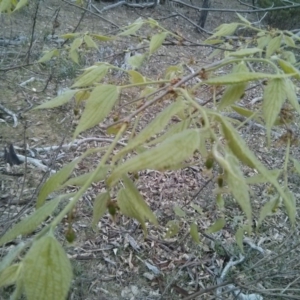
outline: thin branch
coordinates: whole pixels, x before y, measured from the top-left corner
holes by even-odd
[[[202,32],[204,32],[209,35],[212,35],[213,33],[207,30],[206,30],[198,25],[188,18],[182,14],[177,12],[178,16],[179,16],[194,26],[199,30]],[[175,2],[177,2],[176,0]]]
[[[27,60],[26,61],[28,65],[30,57],[32,47],[33,45],[35,29],[36,26],[37,16],[39,8],[40,0],[39,0],[37,1],[36,2],[36,7],[33,19],[33,23],[32,27],[31,34],[30,42],[27,54],[26,53],[27,57]]]
[[[14,123],[13,127],[16,127],[18,124],[17,114],[14,113],[10,110],[5,107],[1,104],[0,105],[0,110],[4,111],[4,112],[12,117],[14,121]]]
[[[300,246],[300,242],[297,243],[297,244],[283,252],[275,256],[271,257],[267,259],[264,258],[259,261],[255,264],[249,268],[248,267],[247,272],[256,268],[257,268],[257,266],[265,264],[269,262],[271,262],[289,253],[293,250],[294,250]]]
[[[178,0],[169,0],[169,1],[183,5],[200,11],[203,10],[213,12],[230,12],[237,13],[235,12],[242,13],[250,13],[265,12],[290,9],[300,8],[300,4],[298,4],[287,6],[282,6],[267,8],[263,8],[251,10],[241,9],[227,9],[207,8],[203,8],[196,6],[191,5],[184,2],[182,2]]]
[[[36,64],[35,61],[34,63],[30,63],[26,64],[13,66],[6,68],[0,69],[0,72],[6,72],[11,70],[15,70],[16,69],[25,67],[30,66]]]
[[[257,7],[249,4],[241,1],[242,0],[238,0],[238,2],[242,5],[246,6],[252,9],[257,9]]]
[[[298,277],[291,282],[282,290],[281,291],[280,293],[282,294],[287,290],[291,291],[290,286],[291,286],[298,281],[299,281],[300,277],[299,275]],[[300,292],[299,288],[298,291],[299,292]]]
[[[25,158],[24,175],[22,179],[22,184],[21,188],[17,202],[18,204],[20,203],[24,192],[26,180],[27,178],[27,172],[28,168],[27,161],[27,157],[25,153]],[[24,131],[23,135],[23,139],[24,147],[26,147],[26,133],[27,125],[27,121],[25,121]]]
[[[126,4],[126,2],[124,1],[120,1],[111,5],[106,6],[100,10],[97,9],[95,5],[92,5],[93,8],[100,13],[103,13],[105,11],[121,6]]]
[[[92,137],[88,138],[85,138],[80,140],[76,140],[73,142],[67,144],[63,144],[58,146],[53,146],[37,148],[34,148],[35,151],[40,152],[46,152],[55,150],[60,149],[66,149],[75,148],[82,144],[84,144],[88,142],[95,142],[93,141],[100,142],[113,142],[113,139],[107,138],[99,138]],[[127,144],[123,142],[119,141],[118,140],[118,144],[122,146],[126,146]]]
[[[112,25],[120,29],[120,27],[118,25],[111,21],[103,17],[99,14],[93,12],[85,8],[81,7],[66,0],[61,0],[64,2],[79,9],[87,11],[89,13],[98,17],[104,21],[111,24]]]
[[[76,32],[82,21],[87,11],[88,10],[83,10],[83,11],[80,18],[78,22],[72,31],[74,34]],[[65,43],[67,41],[66,39]],[[88,3],[87,4],[88,6]]]
[[[187,297],[186,297],[182,300],[190,300],[195,299],[199,296],[215,290],[222,287],[226,286],[232,283],[231,281],[226,281],[228,282],[225,282],[221,284],[215,285],[205,289],[199,291],[192,294]]]
[[[222,64],[222,63],[226,64],[231,62],[230,61],[234,62],[234,59],[226,59],[221,62],[217,61],[203,68],[201,68],[194,73],[188,75],[184,77],[174,85],[170,83],[171,84],[166,84],[162,93],[150,101],[149,101],[145,103],[139,108],[128,116],[122,119],[108,125],[102,129],[106,129],[112,126],[122,123],[130,123],[131,120],[138,114],[143,111],[147,108],[151,106],[162,98],[168,94],[173,91],[174,88],[178,88],[193,78],[198,76],[203,70],[209,71]]]
[[[284,299],[282,298],[291,299],[300,300],[300,296],[297,296],[288,294],[276,293],[272,293],[268,292],[268,290],[261,289],[251,288],[251,291],[262,294],[270,296],[272,296],[273,300],[275,298]],[[249,289],[249,287],[241,284],[238,284],[240,288]]]

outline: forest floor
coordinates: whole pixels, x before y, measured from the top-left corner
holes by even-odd
[[[61,224],[56,233],[72,261],[74,276],[69,299],[103,300],[108,299],[215,299],[215,289],[207,290],[217,284],[223,270],[230,259],[239,260],[240,251],[235,242],[235,231],[244,218],[235,201],[229,197],[225,199],[225,210],[219,211],[213,191],[216,185],[204,168],[188,168],[183,170],[163,173],[151,171],[139,173],[137,187],[159,220],[159,226],[148,225],[148,235],[145,239],[142,229],[137,221],[121,216],[114,223],[108,214],[101,219],[96,233],[91,227],[94,196],[105,188],[103,184],[96,184],[84,195],[74,213],[73,228],[76,234],[75,243],[68,244],[65,237],[68,220]],[[0,104],[17,114],[19,123],[15,127],[12,118],[0,111],[0,152],[12,142],[18,154],[24,154],[24,145],[33,151],[26,155],[34,154],[36,159],[56,170],[80,155],[88,148],[107,146],[104,138],[112,138],[98,126],[80,135],[78,139],[92,138],[90,142],[79,143],[75,148],[62,148],[59,153],[44,148],[68,144],[78,120],[73,102],[56,109],[32,111],[28,109],[55,97],[66,88],[70,87],[81,71],[99,61],[105,61],[120,67],[124,62],[124,49],[133,49],[138,43],[137,39],[131,38],[102,43],[98,51],[86,51],[81,57],[80,67],[67,58],[59,64],[30,64],[42,56],[43,52],[59,46],[59,38],[53,38],[53,34],[58,36],[74,31],[112,35],[118,31],[114,25],[125,26],[140,18],[152,18],[159,21],[162,26],[192,42],[199,44],[209,36],[198,32],[190,21],[197,23],[199,12],[187,7],[174,7],[166,5],[147,9],[138,9],[119,7],[107,11],[99,17],[75,6],[75,2],[51,0],[41,2],[35,25],[35,38],[27,61],[28,49],[18,45],[2,45],[1,40],[31,36],[33,4],[11,17],[1,15],[0,41]],[[272,217],[267,219],[258,233],[251,236],[252,243],[265,251],[260,253],[249,245],[245,245],[245,260],[223,281],[235,278],[234,284],[245,293],[249,292],[261,294],[266,299],[289,299],[285,292],[280,297],[278,287],[286,287],[293,299],[299,299],[300,289],[299,277],[300,267],[295,257],[299,257],[299,225],[292,231],[284,210],[279,210]],[[4,233],[13,223],[33,213],[37,192],[47,173],[29,162],[13,168],[15,173],[25,173],[25,176],[10,176],[6,174],[7,165],[1,159],[0,164],[0,233]],[[143,70],[143,74],[153,79],[162,77],[167,67],[181,63],[189,66],[186,72],[199,69],[212,62],[210,55],[214,49],[201,46],[170,45],[162,47]],[[278,142],[270,148],[266,147],[265,131],[246,129],[243,133],[247,142],[263,162],[271,168],[283,168],[286,147]],[[237,21],[238,17],[232,12],[209,13],[205,29],[211,31],[221,24]],[[267,184],[253,188],[252,195],[254,214],[257,218],[259,210],[269,197],[270,188]],[[213,1],[213,8],[228,9],[246,8],[234,0]],[[205,230],[221,216],[226,216],[226,226],[218,233],[206,234]],[[166,226],[170,221],[178,221],[180,231],[173,237],[165,240]],[[290,185],[298,204],[300,197],[300,177],[295,175],[290,179]],[[200,243],[196,245],[189,233],[189,224],[197,222],[200,234]],[[95,161],[87,160],[74,171],[75,175],[92,170],[96,165]],[[0,290],[0,299],[8,299],[12,291],[11,287]],[[248,101],[262,94],[260,90],[249,93],[243,101]],[[8,252],[15,244],[10,244],[0,250],[0,257]],[[298,147],[291,148],[293,158],[300,158]],[[132,99],[136,97],[135,91],[130,91],[123,99]],[[140,32],[144,36],[152,34],[151,28],[145,28]],[[114,79],[116,84],[122,82],[122,77],[117,71]],[[156,111],[148,112],[145,124],[155,115]],[[111,4],[94,2],[98,9]],[[208,90],[201,98],[206,99],[211,96]],[[232,297],[224,292],[224,300]],[[242,14],[248,18],[256,17],[249,14]],[[21,240],[29,237],[19,237],[17,243]],[[76,188],[68,188],[72,193]]]

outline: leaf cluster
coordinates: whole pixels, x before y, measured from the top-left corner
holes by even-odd
[[[19,10],[25,6],[28,5],[28,0],[0,0],[0,13],[13,13]]]
[[[62,199],[67,197],[69,201],[56,217],[35,236],[28,251],[20,263],[11,264],[26,247],[17,248],[6,256],[0,265],[0,286],[16,284],[14,300],[24,291],[28,299],[64,299],[71,283],[71,269],[69,260],[53,234],[53,230],[73,208],[92,183],[102,181],[106,189],[95,197],[92,225],[96,228],[101,217],[108,211],[113,218],[120,213],[139,221],[146,236],[148,221],[157,225],[156,217],[137,188],[138,175],[140,171],[149,170],[165,171],[182,169],[191,166],[203,166],[218,173],[214,195],[219,206],[225,206],[223,195],[230,194],[235,199],[245,216],[243,224],[237,229],[236,240],[241,249],[244,232],[252,233],[253,214],[250,196],[251,184],[267,183],[273,186],[274,196],[262,207],[258,220],[259,225],[283,203],[290,220],[293,225],[296,217],[295,200],[286,181],[282,184],[278,179],[284,170],[269,170],[251,150],[239,132],[239,128],[252,119],[266,127],[268,145],[272,143],[272,131],[275,125],[288,129],[292,118],[283,113],[283,105],[290,105],[299,115],[300,109],[297,99],[295,84],[300,78],[300,73],[296,66],[293,50],[298,48],[299,37],[290,32],[257,29],[239,15],[241,22],[221,25],[205,43],[221,45],[226,51],[218,49],[211,55],[219,55],[220,59],[210,65],[202,66],[194,73],[183,76],[183,65],[168,67],[161,79],[150,79],[138,70],[142,63],[147,64],[168,37],[180,42],[180,38],[162,27],[152,19],[145,20],[139,19],[112,38],[89,33],[65,35],[66,39],[72,39],[69,49],[71,59],[78,62],[78,52],[83,43],[88,47],[97,48],[96,40],[103,42],[136,34],[142,25],[150,25],[154,32],[145,51],[130,58],[131,70],[122,69],[106,63],[99,63],[85,69],[66,93],[40,105],[34,109],[49,109],[63,105],[74,99],[76,104],[83,103],[84,108],[73,137],[101,123],[105,125],[108,133],[114,135],[114,141],[106,148],[90,149],[77,159],[69,163],[47,181],[40,191],[37,201],[37,209],[34,214],[16,225],[0,239],[0,246],[21,235],[31,233],[52,213]],[[248,88],[257,83],[262,84],[263,101],[258,109],[254,110],[239,105]],[[72,171],[84,157],[101,152],[101,159],[91,172],[77,177],[72,177]],[[236,45],[226,38],[242,26],[258,32],[251,40],[242,41]],[[127,76],[126,83],[117,85],[106,82],[108,72],[116,68]],[[124,104],[129,110],[118,111],[122,91],[138,89],[137,98]],[[77,185],[78,191],[71,195],[63,195],[47,203],[46,199],[52,192],[61,190],[68,185]],[[147,114],[147,110],[159,105],[162,109],[148,125],[139,124],[141,116]],[[211,106],[204,104],[197,99],[208,86],[212,92]],[[233,111],[245,118],[246,122],[237,124],[237,120],[224,116],[223,111]],[[197,220],[192,220],[189,230],[194,241],[199,242]],[[208,234],[223,229],[225,221],[222,217],[208,229]],[[175,221],[168,224],[167,238],[178,233],[179,223]],[[45,54],[39,61],[44,62],[53,58],[58,53],[56,48]],[[290,136],[286,141],[286,162],[290,161],[289,150],[292,141]],[[244,167],[254,170],[257,175],[248,178],[243,174]],[[185,218],[185,212],[177,206],[174,210],[178,218]],[[117,145],[122,137],[126,137],[127,145],[121,148]],[[292,159],[296,171],[300,174],[300,161]],[[219,72],[229,69],[229,73],[219,76]],[[216,93],[221,90],[221,98],[216,100]],[[267,71],[259,72],[262,65]],[[117,114],[118,118],[111,117]]]

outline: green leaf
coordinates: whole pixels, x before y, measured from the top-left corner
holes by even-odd
[[[82,157],[76,159],[70,163],[65,166],[55,174],[50,177],[47,181],[42,187],[39,193],[37,200],[36,207],[38,208],[43,205],[48,195],[59,188],[63,185],[70,175],[71,173],[80,161]]]
[[[78,50],[72,50],[74,51],[70,51],[69,54],[69,55],[72,60],[73,61],[77,64],[79,64],[79,55],[77,51]]]
[[[55,174],[51,176],[43,186],[40,191],[38,197],[36,206],[38,207],[42,205],[45,201],[46,197],[52,192],[56,190],[60,189],[66,186],[67,183],[77,182],[79,182],[74,179],[71,178],[70,181],[66,181],[73,170],[81,160],[87,156],[96,152],[100,152],[98,148],[90,148],[84,152],[81,156],[65,166],[59,171]],[[100,177],[101,179],[102,177],[102,171],[101,171],[97,174],[96,178]],[[71,198],[71,194],[67,194],[65,195],[61,195],[61,197],[64,197],[69,195]]]
[[[128,29],[118,34],[120,36],[126,36],[131,35],[135,33],[136,33],[136,31],[140,29],[143,24],[144,23],[140,20],[136,23],[134,23],[126,27],[128,28]]]
[[[17,257],[23,250],[25,247],[26,246],[24,242],[22,242],[16,246],[12,249],[10,249],[10,250],[5,257],[3,257],[0,263],[0,273],[10,265]],[[1,281],[0,279],[0,283],[1,285]]]
[[[86,35],[84,35],[84,41],[88,48],[93,48],[98,49],[98,46],[97,45],[91,37],[92,36]]]
[[[243,82],[244,83],[233,84],[227,87],[226,88],[219,105],[219,110],[221,110],[228,106],[229,106],[238,100],[240,100],[244,93],[247,86],[247,83]],[[232,71],[232,74],[238,74],[242,72],[247,72],[248,70],[247,66],[242,62],[235,66]]]
[[[94,68],[79,78],[72,86],[72,88],[79,87],[85,87],[93,85],[99,83],[99,81],[103,78],[104,78],[107,73],[108,69],[108,66],[106,65],[101,65]]]
[[[257,40],[258,48],[263,49],[268,45],[272,38],[270,35],[266,35],[266,36],[259,37]]]
[[[270,58],[272,54],[278,50],[279,50],[281,43],[282,37],[280,34],[279,36],[272,38],[269,42],[267,46],[266,53],[266,58]]]
[[[293,225],[295,224],[296,216],[296,202],[293,193],[289,191],[285,191],[286,197],[283,198],[283,202],[284,204],[291,223]]]
[[[230,52],[229,56],[238,57],[243,57],[255,54],[259,52],[262,52],[262,49],[258,48],[245,48],[247,49],[242,49],[234,52]]]
[[[294,165],[294,167],[297,173],[300,175],[300,164],[299,160],[297,160],[293,158],[290,159],[293,161]]]
[[[225,152],[225,157],[222,157],[220,153],[217,150],[217,145],[213,145],[213,156],[224,170],[225,172],[227,184],[230,191],[249,220],[249,224],[252,224],[252,211],[249,194],[247,185],[245,181],[243,173],[240,169],[239,164],[235,156]]]
[[[199,233],[198,232],[198,228],[197,224],[193,223],[191,224],[190,225],[190,234],[194,242],[198,244],[200,243]]]
[[[216,220],[216,222],[208,228],[205,232],[207,234],[209,234],[220,231],[225,225],[226,223],[224,218],[219,218],[221,219]]]
[[[186,217],[186,213],[178,206],[177,205],[173,207],[173,210],[175,214],[179,217],[184,218],[182,217]]]
[[[205,142],[201,142],[203,143],[200,143],[198,150],[200,155],[206,160],[207,160],[209,153],[208,155],[207,143]],[[208,131],[207,134],[203,134],[202,137],[203,141],[207,141],[210,137],[210,133]]]
[[[290,47],[295,47],[295,45],[296,47],[295,42],[292,37],[286,35],[282,36],[284,37],[284,41],[286,45]]]
[[[230,141],[228,144],[232,152],[242,161],[248,165],[253,167],[258,170],[266,181],[274,185],[278,192],[283,198],[287,198],[287,196],[282,189],[277,180],[278,174],[268,170],[255,156],[250,150],[248,146],[245,143],[245,142],[239,135],[234,128],[234,127],[229,124],[222,116],[218,116],[221,122],[225,125],[227,142]],[[240,177],[243,178],[243,176]]]
[[[155,28],[155,27],[159,26],[158,20],[157,22],[155,19],[149,18],[148,17],[147,22],[150,24],[151,28]]]
[[[255,166],[255,167],[267,181],[268,182],[272,184],[283,199],[283,200],[287,205],[291,203],[291,199],[283,190],[281,186],[277,180],[278,174],[279,173],[274,170],[276,172],[269,171],[254,155],[245,144],[244,140],[237,134],[236,133],[234,134],[235,142],[237,145],[240,140],[241,149],[245,149],[247,153],[247,158],[250,162],[251,160],[251,165]],[[289,218],[292,224],[293,226],[295,221],[293,214],[293,211],[289,210],[288,213],[290,211]],[[243,175],[237,175],[237,179],[240,176],[244,181]],[[222,123],[226,121],[221,117]],[[224,161],[225,165],[229,164]],[[237,187],[241,189],[242,189],[242,186]],[[234,129],[232,126],[232,131],[233,133]],[[290,207],[292,207],[291,204]],[[233,180],[234,182],[234,177]]]
[[[120,209],[123,214],[129,217],[134,218],[139,221],[143,229],[145,235],[147,234],[146,229],[145,220],[147,219],[154,224],[157,225],[157,220],[155,216],[142,197],[132,181],[126,176],[123,176],[123,182],[126,187],[118,191],[117,198],[117,202]]]
[[[233,73],[223,76],[211,78],[205,81],[204,82],[208,84],[215,85],[222,85],[238,83],[246,82],[268,78],[271,79],[277,79],[290,77],[293,75],[291,74],[274,74],[247,72],[243,72],[245,73],[239,72],[241,73]]]
[[[269,181],[265,176],[261,174],[258,174],[251,177],[247,178],[246,179],[246,183],[249,184],[254,184],[267,183]],[[277,179],[281,173],[283,171],[279,169],[275,169],[273,170],[268,171],[268,172],[272,178]]]
[[[257,165],[258,161],[245,142],[241,137],[235,128],[221,116],[218,117],[222,125],[222,130],[228,146],[235,156],[245,164],[250,167],[253,168],[257,167]]]
[[[153,36],[152,36],[149,47],[149,54],[152,55],[162,44],[166,38],[168,34],[167,32],[162,32],[157,34]]]
[[[178,221],[174,220],[170,221],[166,224],[167,231],[165,235],[165,237],[166,239],[171,238],[178,234],[179,230],[179,226]]]
[[[67,186],[83,186],[86,182],[94,173],[94,171],[91,171],[91,172],[77,176],[78,177],[71,178],[65,182],[62,186],[62,188],[66,187]],[[105,166],[106,167],[102,167],[98,173],[96,175],[93,181],[94,182],[98,182],[104,180],[107,174],[109,168]]]
[[[146,82],[146,78],[141,74],[138,72],[133,70],[130,70],[126,72],[130,75],[130,82],[134,84],[135,83],[139,83]]]
[[[78,48],[82,45],[83,41],[83,38],[79,37],[77,38],[75,38],[70,47],[70,51],[72,52],[73,51],[78,50]]]
[[[173,66],[169,66],[166,70],[165,73],[165,78],[166,80],[170,80],[177,77],[181,74],[183,73],[183,69],[182,65],[177,65]]]
[[[283,104],[286,98],[286,87],[285,80],[279,79],[273,79],[268,81],[268,85],[264,88],[263,103],[262,107],[263,111],[263,114],[266,125],[268,143],[270,143],[270,138],[271,130],[281,110]]]
[[[26,297],[31,300],[35,300],[66,299],[71,284],[72,276],[72,268],[69,260],[64,250],[57,240],[53,236],[49,235],[41,238],[35,242],[23,260],[23,270],[22,275]]]
[[[271,199],[271,200],[264,204],[265,205],[261,208],[258,221],[257,227],[260,227],[264,219],[268,216],[272,214],[276,211],[277,208],[280,203],[280,196],[276,195],[276,196]]]
[[[294,109],[300,114],[300,107],[297,96],[296,91],[295,85],[293,83],[290,79],[286,79],[285,81],[286,89],[285,87],[286,95],[286,96],[288,100]]]
[[[75,102],[77,106],[77,108],[80,104],[82,102],[88,99],[90,95],[90,91],[86,90],[80,90],[76,93],[75,98]]]
[[[203,209],[198,205],[192,203],[191,206],[194,210],[195,210],[200,214],[202,215],[203,213]]]
[[[0,3],[0,13],[5,12],[9,12],[10,14],[11,10],[12,4],[11,0],[2,0]]]
[[[259,31],[258,33],[257,31],[257,36],[260,37],[261,36],[265,36],[266,34],[266,32],[264,31]]]
[[[105,213],[107,209],[107,205],[108,201],[110,198],[110,196],[108,192],[104,192],[106,193],[102,193],[97,196],[94,201],[93,216],[92,223],[92,227],[95,228],[97,223],[98,223],[101,218]]]
[[[142,64],[143,63],[145,58],[146,58],[146,53],[144,54],[137,54],[133,56],[129,57],[127,61],[130,66],[134,69],[138,69]]]
[[[228,186],[230,191],[241,208],[249,221],[249,224],[252,224],[252,211],[248,188],[246,183],[242,172],[240,169],[236,158],[230,155],[226,155],[225,159],[226,159],[230,168],[224,168],[226,171],[226,177]],[[222,167],[226,167],[223,164]]]
[[[8,267],[0,273],[0,287],[2,287],[14,284],[17,280],[21,266],[20,264],[15,264]]]
[[[20,300],[22,296],[23,292],[23,285],[22,280],[19,275],[19,277],[18,280],[17,280],[13,294],[10,296],[10,300]]]
[[[244,23],[248,25],[251,25],[251,21],[250,23],[248,20],[238,13],[236,13],[239,19]]]
[[[100,41],[110,41],[116,39],[113,37],[106,36],[95,34],[91,34],[89,35],[96,39]]]
[[[183,101],[177,101],[167,106],[163,111],[159,113],[157,117],[148,125],[132,140],[119,152],[116,158],[116,159],[136,148],[137,146],[141,145],[150,138],[163,130],[173,116],[177,114],[179,112],[185,109],[185,105]]]
[[[14,10],[14,12],[20,9],[26,5],[27,5],[28,1],[29,0],[22,0],[18,1],[18,2]]]
[[[294,53],[290,51],[281,51],[281,57],[286,61],[292,64],[292,65],[296,64],[297,61]]]
[[[174,135],[165,141],[161,144],[155,147],[128,160],[114,170],[111,175],[108,179],[108,184],[112,185],[124,174],[128,172],[136,172],[140,170],[148,169],[165,170],[191,157],[195,150],[199,147],[201,139],[201,134],[202,130],[192,129],[188,129]]]
[[[160,143],[164,141],[175,134],[179,133],[188,128],[191,122],[191,119],[187,119],[185,120],[180,122],[175,124],[175,125],[170,126],[168,130],[162,135],[155,139],[147,143],[148,146],[153,145]]]
[[[257,113],[251,110],[249,110],[243,107],[239,106],[232,105],[231,108],[236,112],[242,116],[243,116],[247,118],[253,118],[251,117]],[[258,121],[257,118],[255,118],[257,122]]]
[[[300,78],[300,73],[298,69],[296,68],[290,63],[281,59],[278,59],[277,61],[279,65],[286,74],[294,74],[293,78],[294,77],[299,80]]]
[[[221,193],[218,193],[216,198],[216,202],[219,209],[224,209],[225,203],[224,204],[224,199]]]
[[[59,50],[57,49],[52,49],[54,50],[48,51],[38,60],[38,63],[43,63],[48,61],[52,59],[52,57],[58,56],[59,54]]]
[[[20,235],[28,234],[37,229],[37,228],[56,208],[61,199],[61,197],[59,197],[55,199],[50,201],[35,211],[33,214],[26,218],[21,221],[12,227],[5,235],[0,238],[0,247],[8,242],[9,242],[15,238]]]
[[[235,234],[235,236],[236,242],[240,249],[243,254],[244,252],[243,245],[244,229],[243,227],[239,227]]]
[[[100,85],[95,88],[86,102],[86,106],[79,123],[76,129],[74,134],[74,138],[80,133],[88,129],[93,127],[103,121],[108,115],[111,111],[115,103],[119,97],[119,87],[112,85]]]
[[[61,35],[62,38],[67,39],[72,39],[80,35],[80,33],[69,33]]]
[[[84,76],[93,70],[98,68],[100,66],[104,65],[108,66],[107,65],[106,63],[98,62],[100,63],[96,63],[96,64],[91,66],[84,69],[82,74],[79,75],[76,79],[77,81]]]
[[[42,104],[37,106],[38,107],[33,108],[33,110],[40,109],[54,108],[60,106],[61,106],[70,101],[74,95],[79,91],[77,90],[67,90],[67,91],[51,100]]]
[[[223,43],[223,40],[221,39],[208,39],[204,41],[204,44],[211,45],[215,45]]]
[[[217,31],[209,38],[212,39],[216,37],[219,37],[231,35],[233,34],[239,25],[238,23],[233,23],[229,24],[223,24],[218,27],[215,30]]]
[[[148,86],[146,86],[146,87],[142,89],[139,95],[139,97],[144,97],[149,95],[150,94],[151,94],[157,90],[156,88]]]

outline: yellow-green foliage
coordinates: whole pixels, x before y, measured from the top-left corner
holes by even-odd
[[[17,264],[12,264],[25,246],[10,253],[0,264],[1,285],[16,284],[16,294],[25,293],[30,300],[62,299],[66,296],[71,280],[70,264],[66,255],[52,233],[55,228],[74,207],[81,197],[94,182],[102,181],[107,188],[96,197],[93,218],[94,227],[107,210],[114,217],[118,212],[140,221],[146,235],[146,219],[155,225],[158,221],[128,174],[138,177],[138,172],[147,169],[154,169],[162,172],[183,168],[190,165],[205,164],[209,168],[219,168],[218,189],[215,194],[218,207],[227,206],[222,194],[230,192],[245,215],[244,223],[236,231],[237,244],[241,247],[244,231],[251,232],[252,218],[252,208],[249,194],[250,184],[267,182],[273,186],[276,196],[262,207],[259,218],[259,225],[283,202],[292,226],[295,222],[295,200],[286,183],[280,185],[278,178],[281,170],[269,170],[248,147],[235,125],[237,121],[224,116],[223,110],[232,110],[244,117],[262,123],[266,127],[268,144],[272,143],[271,130],[273,126],[288,123],[280,113],[284,101],[294,108],[295,112],[300,113],[294,83],[300,79],[300,73],[296,67],[293,52],[286,49],[300,41],[299,37],[290,32],[270,31],[255,28],[240,16],[241,23],[225,24],[217,28],[213,36],[205,44],[219,46],[218,54],[223,56],[217,61],[208,65],[201,65],[195,73],[184,76],[182,65],[167,67],[164,79],[150,79],[139,71],[139,66],[146,64],[149,57],[155,54],[167,38],[177,39],[180,45],[180,37],[163,28],[153,19],[139,20],[124,28],[115,37],[86,33],[66,34],[64,38],[72,40],[69,49],[70,58],[78,64],[79,50],[84,43],[87,47],[98,48],[97,43],[126,38],[135,33],[143,26],[152,26],[153,33],[144,52],[132,57],[128,62],[134,70],[123,70],[107,63],[98,63],[84,70],[67,92],[39,106],[34,109],[48,109],[62,105],[74,98],[86,104],[73,137],[102,122],[114,113],[121,93],[129,90],[140,91],[140,101],[132,101],[130,113],[116,117],[107,127],[108,131],[116,133],[114,140],[109,147],[89,150],[76,160],[68,164],[46,182],[39,194],[35,213],[15,226],[0,239],[0,244],[7,243],[19,235],[31,233],[57,208],[60,201],[69,195],[63,195],[50,202],[44,203],[49,194],[70,184],[79,186],[79,191],[69,196],[69,202],[47,226],[35,236],[24,259]],[[250,84],[261,80],[265,83],[261,107],[255,111],[240,107],[238,103]],[[76,178],[68,178],[82,158],[101,151],[101,159],[93,170]],[[211,86],[212,93],[221,86],[225,87],[220,101],[210,108],[200,103],[193,95]],[[251,40],[241,40],[236,50],[223,38],[227,35],[233,35],[238,27],[245,27],[257,33]],[[149,124],[138,123],[142,114],[159,103],[165,107]],[[114,69],[124,72],[128,81],[118,85],[108,84],[108,77]],[[168,223],[167,238],[179,232],[179,226],[176,219]],[[219,218],[206,232],[216,232],[225,226],[225,218]],[[58,49],[52,49],[38,61],[45,62],[61,54]],[[127,144],[122,148],[116,146],[129,127],[131,132]],[[192,221],[189,231],[194,241],[199,242],[197,225]],[[241,165],[256,170],[256,177],[245,178]],[[183,209],[175,206],[174,211],[177,219],[187,217]],[[218,72],[225,67],[232,70],[225,75],[217,76]],[[300,173],[299,161],[293,159],[296,171]],[[257,70],[252,65],[264,66],[265,73]],[[171,120],[174,116],[180,121],[174,124]],[[142,130],[135,132],[138,124]],[[201,208],[194,207],[201,215]],[[287,150],[286,161],[290,158]],[[194,159],[195,154],[202,159]]]
[[[9,13],[14,12],[20,9],[26,5],[27,5],[29,0],[0,0],[0,13]]]

